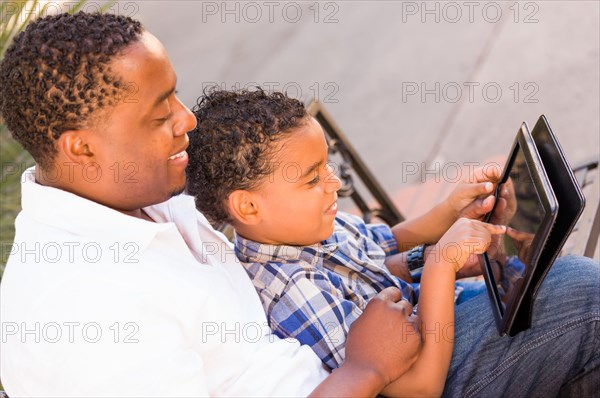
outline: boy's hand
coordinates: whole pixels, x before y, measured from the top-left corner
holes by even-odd
[[[412,306],[405,300],[401,300],[401,292],[396,288],[386,288],[370,300],[363,313],[351,326],[346,343],[346,358],[343,366],[350,367],[375,375],[380,382],[386,385],[395,380],[407,371],[413,364],[417,358],[422,347],[422,341],[418,317],[411,316]]]
[[[465,180],[461,181],[446,199],[446,203],[453,215],[457,218],[463,217],[473,219],[480,219],[486,214],[492,210],[495,199],[493,194],[495,187],[501,176],[501,170],[497,167],[489,166],[485,168],[476,169],[473,174],[468,176]]]
[[[442,237],[438,244],[437,253],[436,257],[453,265],[457,274],[473,254],[483,254],[488,248],[492,240],[492,236],[506,233],[506,226],[489,224],[477,220],[461,218],[456,221]]]

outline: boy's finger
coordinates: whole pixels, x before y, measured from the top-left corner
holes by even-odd
[[[492,193],[494,188],[494,184],[491,182],[480,183],[481,186],[480,187],[482,193]]]
[[[482,195],[489,194],[493,193],[494,187],[494,183],[487,181],[485,182],[481,182],[465,185],[463,194],[468,197],[476,197]]]
[[[499,180],[501,176],[501,171],[498,165],[493,164],[489,164],[482,168],[475,169],[474,174],[474,182],[484,182],[488,181],[495,182]]]
[[[463,212],[464,217],[475,219],[479,218],[488,213],[492,210],[495,201],[495,197],[491,194],[490,196],[483,198],[478,199],[474,201],[465,208]]]
[[[401,300],[402,296],[401,292],[398,288],[394,287],[388,287],[380,291],[377,295],[377,297],[383,300],[388,301],[397,302]]]
[[[505,234],[507,230],[507,226],[505,225],[500,225],[482,222],[483,221],[471,220],[474,222],[479,226],[490,233],[491,234]]]
[[[505,234],[507,230],[507,226],[503,225],[490,224],[481,222],[483,224],[489,233],[494,234]]]
[[[506,233],[508,236],[516,240],[521,241],[526,240],[533,237],[535,235],[525,232],[516,230],[512,228],[508,227]]]

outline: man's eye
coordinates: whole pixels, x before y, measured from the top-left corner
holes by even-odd
[[[162,124],[169,120],[172,116],[172,114],[170,114],[164,117],[153,120],[158,124]]]

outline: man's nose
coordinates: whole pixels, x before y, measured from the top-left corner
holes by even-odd
[[[189,132],[195,128],[197,124],[197,120],[194,114],[178,99],[177,100],[178,104],[180,108],[178,112],[177,119],[173,127],[173,136],[179,136],[185,134]]]

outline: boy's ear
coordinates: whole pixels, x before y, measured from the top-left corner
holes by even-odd
[[[248,191],[244,190],[237,190],[230,193],[228,200],[228,209],[231,217],[238,222],[247,225],[254,225],[260,222],[260,214],[258,204],[255,195]]]
[[[59,152],[71,161],[76,163],[85,164],[89,162],[90,158],[94,155],[90,140],[87,139],[90,133],[86,130],[67,130],[61,134],[58,140],[57,145]]]

